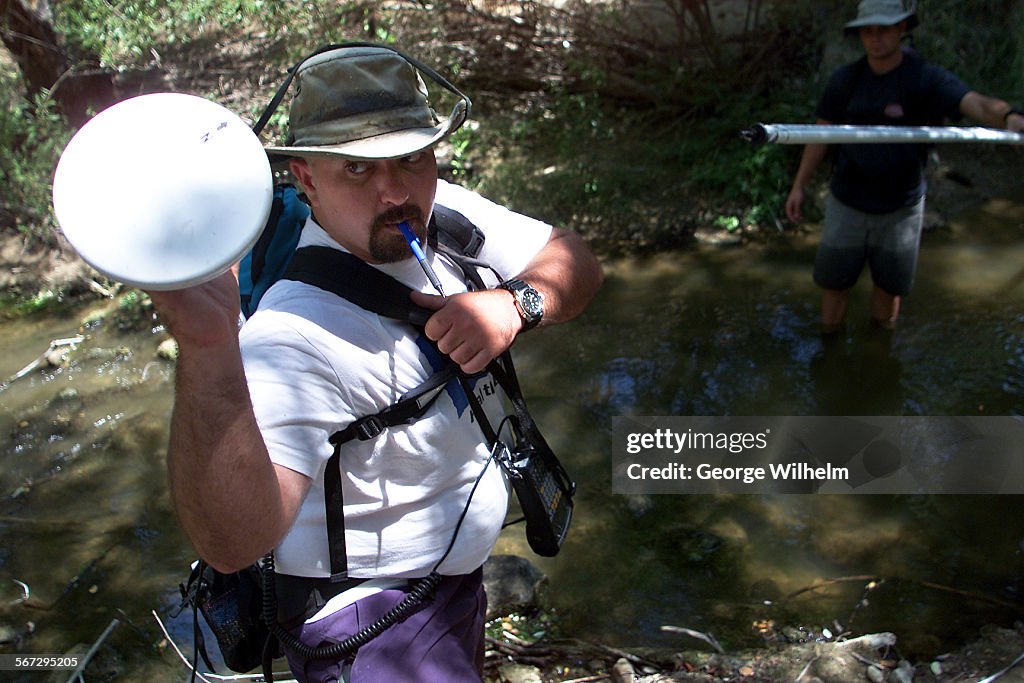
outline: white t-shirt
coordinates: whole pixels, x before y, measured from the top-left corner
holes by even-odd
[[[327,438],[356,419],[380,412],[432,375],[441,362],[423,336],[405,324],[373,314],[333,294],[300,282],[281,280],[266,292],[256,313],[242,327],[240,338],[245,370],[257,420],[273,461],[312,478],[312,486],[291,529],[275,552],[276,569],[285,574],[322,577],[331,575],[324,507],[324,469],[333,449]],[[472,572],[485,561],[497,539],[508,506],[508,485],[500,468],[493,461],[481,477],[490,452],[461,387],[451,382],[425,415],[410,425],[390,428],[371,441],[352,440],[342,445],[341,462],[348,570],[351,577],[418,577],[426,575],[447,550],[476,480],[481,479],[453,548],[438,571],[450,575]],[[552,227],[501,207],[468,190],[439,180],[435,203],[458,210],[486,234],[480,257],[507,278],[519,273],[548,240]],[[413,257],[403,261],[376,267],[413,289],[435,293]],[[474,387],[496,430],[505,412],[499,387],[489,375],[477,380]],[[425,250],[448,295],[467,290],[458,270],[442,255]],[[341,247],[310,218],[299,244]]]

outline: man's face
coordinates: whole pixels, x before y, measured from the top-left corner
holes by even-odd
[[[400,222],[407,221],[423,242],[426,237],[426,220],[432,210],[437,180],[436,162],[433,150],[429,149],[412,155],[396,159],[366,161],[345,159],[340,157],[314,157],[292,160],[291,165],[292,172],[302,185],[312,205],[314,214],[321,227],[340,244],[362,260],[372,263],[390,263],[410,257],[412,253],[398,226]]]
[[[865,51],[869,58],[882,59],[891,56],[900,50],[901,39],[904,32],[905,22],[891,26],[883,26],[875,25],[859,27],[859,35],[864,47]]]

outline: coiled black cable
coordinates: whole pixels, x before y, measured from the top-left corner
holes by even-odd
[[[496,458],[500,442],[493,443],[490,453],[474,482],[446,550],[428,575],[418,580],[405,597],[394,607],[374,622],[341,642],[318,646],[307,645],[281,625],[277,618],[277,604],[273,553],[268,553],[261,562],[262,583],[262,617],[272,636],[287,649],[307,660],[346,659],[389,627],[404,620],[411,615],[412,610],[431,597],[443,577],[438,570],[453,548],[478,487],[491,464]],[[269,640],[264,650],[264,678],[272,683],[273,679],[271,670],[272,650]]]
[[[374,622],[353,635],[338,643],[315,647],[305,644],[278,622],[276,611],[276,597],[273,556],[269,553],[263,561],[263,618],[272,633],[282,645],[305,659],[314,660],[337,659],[347,658],[390,626],[407,618],[413,609],[432,595],[442,577],[435,570],[424,578],[419,579],[402,601]]]

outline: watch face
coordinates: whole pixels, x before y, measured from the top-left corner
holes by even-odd
[[[538,317],[543,315],[543,296],[533,288],[527,288],[521,292],[521,303],[525,312],[531,317]]]

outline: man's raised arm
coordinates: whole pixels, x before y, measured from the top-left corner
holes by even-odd
[[[186,290],[150,293],[158,312],[179,345],[175,394],[168,452],[168,468],[171,494],[179,520],[200,556],[216,569],[227,574],[250,565],[277,544],[289,528],[310,483],[307,477],[272,463],[254,417],[238,344],[239,295],[234,275],[227,272],[215,280]]]

